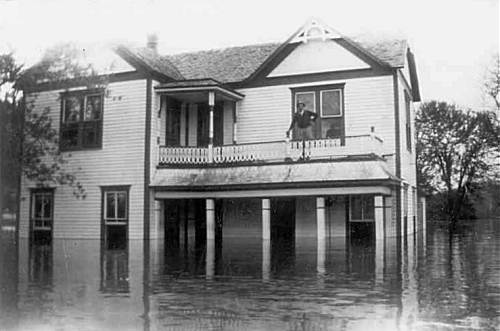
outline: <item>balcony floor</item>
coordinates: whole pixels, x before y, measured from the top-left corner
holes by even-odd
[[[350,186],[377,185],[388,186],[400,180],[389,171],[386,161],[379,159],[351,161],[294,162],[277,164],[261,164],[240,166],[222,167],[176,168],[158,168],[151,184],[157,191],[185,191],[252,190],[287,189],[287,188],[304,189]]]

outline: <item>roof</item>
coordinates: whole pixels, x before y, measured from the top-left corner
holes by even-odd
[[[199,189],[206,189],[212,187],[256,185],[280,185],[316,182],[330,183],[352,181],[369,181],[382,180],[397,181],[397,178],[390,173],[385,162],[380,160],[364,161],[365,162],[355,161],[322,162],[273,164],[257,166],[252,165],[248,166],[199,168],[170,168],[166,171],[158,170],[150,186],[157,187],[176,187],[188,190]]]
[[[146,64],[155,70],[161,72],[170,77],[176,79],[180,76],[187,80],[212,78],[222,83],[242,82],[254,73],[283,43],[260,44],[225,48],[161,56],[143,48],[129,49],[130,52],[143,59]],[[406,40],[363,41],[346,39],[373,57],[381,63],[391,67],[404,67],[407,45]]]

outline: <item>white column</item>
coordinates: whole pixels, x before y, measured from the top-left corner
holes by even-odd
[[[265,240],[270,240],[271,238],[271,226],[270,205],[270,199],[266,198],[262,199],[262,239]]]
[[[322,239],[324,240],[326,236],[326,232],[325,209],[325,201],[324,197],[317,197],[316,200],[316,205],[317,227],[317,235],[318,241]]]
[[[271,241],[269,240],[265,240],[265,238],[262,242],[262,277],[264,281],[266,281],[270,279],[271,264]]]
[[[383,240],[385,236],[384,227],[384,201],[383,196],[378,195],[374,197],[375,217],[375,230],[376,240]]]
[[[213,162],[213,148],[214,126],[214,114],[215,96],[215,92],[210,90],[209,95],[209,103],[208,101],[209,107],[209,136],[208,155],[208,159],[210,163]]]
[[[318,237],[317,242],[317,271],[319,276],[324,275],[326,271],[325,260],[326,262],[326,241],[325,237],[321,238],[322,237]]]
[[[206,246],[206,279],[213,279],[215,268],[215,239],[208,239],[207,237]]]
[[[206,226],[207,244],[209,240],[214,240],[215,238],[215,220],[214,199],[206,199]]]

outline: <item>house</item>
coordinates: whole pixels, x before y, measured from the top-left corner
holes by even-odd
[[[117,65],[109,72],[106,86],[89,87],[77,80],[56,84],[43,82],[25,93],[34,99],[36,110],[50,107],[54,123],[60,134],[60,148],[71,155],[67,166],[74,171],[86,189],[86,199],[78,199],[67,186],[41,188],[24,179],[22,185],[19,233],[21,237],[81,238],[102,239],[106,241],[165,238],[173,242],[193,237],[209,240],[223,236],[253,235],[267,240],[285,233],[322,239],[332,237],[397,238],[421,230],[425,225],[425,212],[417,218],[417,206],[425,207],[425,199],[417,195],[414,129],[414,102],[421,101],[414,56],[405,40],[354,41],[317,20],[310,20],[283,42],[169,55],[158,55],[156,37],[150,36],[146,48],[115,47]],[[298,103],[304,103],[307,109],[318,114],[313,126],[314,140],[299,140],[295,131],[287,138],[286,133]]]

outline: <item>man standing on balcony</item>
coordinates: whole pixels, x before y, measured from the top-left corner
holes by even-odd
[[[298,136],[294,138],[301,140],[309,140],[314,139],[313,134],[313,122],[317,119],[317,114],[305,109],[305,103],[297,103],[297,111],[294,115],[291,123],[289,128],[286,133],[286,136],[289,137],[289,134],[295,125],[297,125],[297,132]]]

